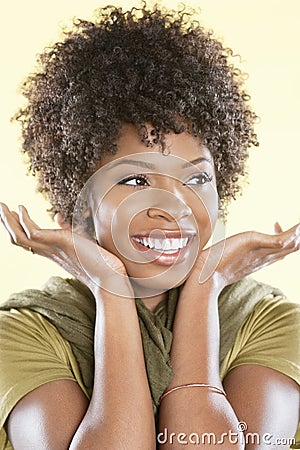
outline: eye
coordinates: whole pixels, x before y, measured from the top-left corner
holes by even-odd
[[[183,184],[188,186],[193,185],[203,185],[212,181],[213,177],[204,172],[201,173],[196,175],[192,177],[186,182]]]
[[[140,187],[149,186],[149,183],[147,177],[144,175],[133,175],[128,177],[127,177],[122,180],[119,181],[118,184],[125,185],[127,185],[135,187]]]

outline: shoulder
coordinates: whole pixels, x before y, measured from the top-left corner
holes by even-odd
[[[66,428],[71,419],[77,411],[81,414],[86,408],[88,395],[84,386],[78,364],[74,357],[69,342],[62,337],[54,325],[39,313],[22,308],[6,311],[0,311],[0,365],[3,370],[0,371],[0,449],[9,448],[8,437],[14,436],[14,443],[19,442],[19,448],[23,448],[24,442],[30,442],[34,435],[32,427],[27,428],[28,422],[36,424],[35,432],[45,425],[43,421],[51,415],[53,421],[53,431],[61,424],[61,428]],[[65,415],[66,421],[60,420],[58,425],[57,418],[59,414]],[[69,409],[64,405],[68,405]]]
[[[259,282],[251,277],[245,277],[238,282],[226,287],[221,293],[219,297],[219,306],[220,328],[221,338],[220,359],[222,361],[226,354],[233,345],[239,330],[244,322],[253,312],[259,303],[264,299],[277,297],[284,298],[283,293],[278,289],[264,283]]]
[[[0,375],[0,390],[2,395],[5,392],[11,394],[14,389],[19,392],[24,388],[25,390],[33,384],[42,383],[51,379],[55,379],[57,374],[67,373],[70,375],[70,365],[71,349],[69,344],[60,334],[54,325],[53,325],[39,313],[23,308],[6,311],[0,311],[0,340],[1,344],[0,359],[0,365],[5,368]]]
[[[0,304],[0,311],[8,311],[21,308],[40,313],[45,318],[46,318],[62,332],[64,322],[68,320],[72,320],[93,329],[95,318],[95,303],[93,295],[89,289],[76,279],[63,278],[56,276],[50,278],[41,289],[29,289],[12,294],[4,303]],[[61,331],[59,324],[63,325]]]
[[[0,310],[0,331],[1,349],[0,358],[3,358],[7,356],[6,352],[9,351],[13,352],[21,348],[25,351],[26,347],[29,346],[29,350],[34,351],[35,345],[42,343],[49,350],[55,350],[57,342],[64,345],[64,342],[55,326],[54,326],[40,314],[27,308],[20,307],[22,308],[11,308],[8,310]]]
[[[3,392],[11,392],[20,390],[20,395],[33,386],[26,386],[31,383],[43,383],[58,377],[76,379],[85,391],[86,384],[82,380],[82,371],[90,360],[93,347],[93,333],[95,306],[90,297],[91,292],[76,280],[51,277],[42,289],[30,289],[11,295],[7,301],[0,305],[0,338],[1,344],[0,363],[6,370],[0,373],[0,397]]]
[[[94,309],[94,304],[87,296],[91,294],[85,290],[83,285],[75,280],[65,279],[58,277],[52,277],[41,290],[31,289],[11,295],[9,299],[0,306],[0,334],[1,346],[0,359],[7,369],[6,373],[10,370],[15,371],[15,376],[19,376],[21,372],[17,366],[18,360],[23,365],[22,370],[29,373],[36,371],[42,378],[46,376],[46,372],[42,367],[48,365],[47,376],[51,373],[54,378],[57,374],[69,376],[71,372],[79,376],[80,358],[84,354],[84,362],[93,345]],[[9,383],[9,377],[0,374],[0,384],[5,378]]]
[[[240,325],[231,346],[223,360],[222,367],[223,375],[234,367],[245,364],[258,364],[278,371],[293,379],[296,383],[300,384],[300,303],[290,301],[281,293],[275,291],[264,296],[253,305]]]
[[[14,406],[28,393],[47,382],[59,379],[74,379],[70,363],[71,353],[70,346],[61,336],[55,327],[38,313],[22,308],[5,311],[0,311],[0,365],[2,369],[0,373],[0,431]]]
[[[249,313],[259,301],[267,297],[273,297],[278,296],[285,297],[282,291],[275,287],[258,281],[251,277],[246,277],[235,283],[224,288],[219,297],[219,307],[220,313],[225,316],[231,316],[233,311],[242,310],[246,309]]]
[[[220,319],[221,323],[226,321],[228,327],[235,323],[238,326],[247,325],[257,332],[263,328],[269,328],[274,321],[282,321],[294,329],[294,325],[299,325],[300,302],[294,302],[288,299],[280,289],[261,282],[259,282],[252,278],[247,277],[224,289],[219,298],[219,303]]]

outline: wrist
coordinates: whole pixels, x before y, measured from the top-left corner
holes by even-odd
[[[223,278],[218,272],[214,272],[205,282],[199,282],[199,288],[203,294],[205,294],[212,297],[214,296],[218,298],[218,297],[225,286],[226,284]]]
[[[195,303],[195,304],[203,307],[209,304],[213,304],[218,301],[218,298],[223,288],[223,284],[219,282],[217,276],[212,276],[204,282],[198,282],[196,286],[190,287],[192,286],[188,283],[182,287],[179,298],[180,303],[186,303],[190,304]]]
[[[133,289],[129,280],[127,281],[123,280],[123,283],[119,282],[117,286],[112,283],[108,283],[104,286],[102,285],[98,285],[94,288],[93,293],[96,301],[107,301],[111,300],[127,302],[135,302],[135,298]]]
[[[93,281],[92,286],[89,287],[93,294],[96,300],[99,299],[113,298],[126,299],[130,300],[135,298],[134,291],[130,281],[127,276],[120,275],[116,275],[108,278],[108,277],[104,280]]]

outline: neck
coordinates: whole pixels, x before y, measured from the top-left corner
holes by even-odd
[[[164,292],[162,293],[151,297],[141,298],[142,303],[143,302],[147,309],[148,309],[153,312],[161,301],[165,300],[167,297],[167,292]]]
[[[167,298],[168,292],[166,289],[165,291],[156,289],[150,286],[141,285],[131,278],[131,282],[133,289],[135,297],[139,298],[149,310],[153,312],[159,303]]]

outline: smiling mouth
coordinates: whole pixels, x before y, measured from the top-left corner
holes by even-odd
[[[151,233],[143,235],[137,235],[131,237],[134,246],[145,255],[147,261],[160,265],[169,266],[183,262],[189,253],[190,245],[196,233],[190,233],[167,232],[162,230],[158,233]]]
[[[180,238],[162,238],[140,237],[133,237],[132,239],[136,242],[143,246],[147,249],[150,249],[161,254],[161,253],[168,254],[173,255],[171,254],[176,254],[182,249],[187,246],[189,239],[188,237]]]

